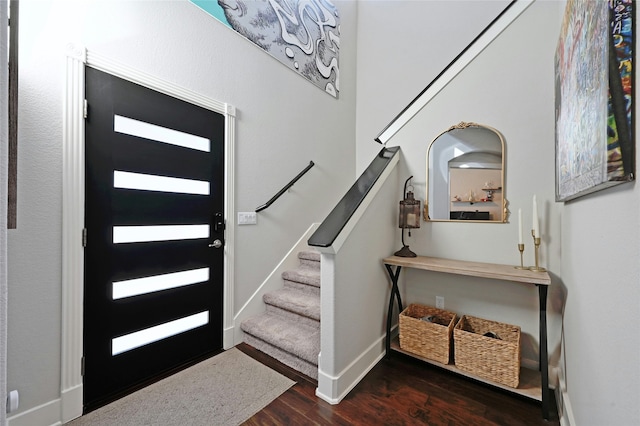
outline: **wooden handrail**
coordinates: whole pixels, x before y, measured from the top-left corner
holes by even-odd
[[[376,156],[372,162],[324,220],[308,241],[309,246],[322,247],[330,247],[334,242],[345,227],[353,215],[360,206],[392,160],[400,151],[400,147],[394,147],[388,148],[384,147]]]
[[[314,166],[314,162],[310,161],[309,165],[304,169],[286,185],[268,201],[264,204],[256,208],[255,211],[256,213],[266,209],[271,205],[292,186],[309,170]]]

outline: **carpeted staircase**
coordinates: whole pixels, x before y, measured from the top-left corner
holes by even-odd
[[[297,269],[283,272],[282,277],[285,284],[282,288],[264,295],[263,299],[266,305],[266,312],[241,322],[241,328],[245,333],[245,342],[270,356],[312,378],[317,379],[318,375],[317,366],[320,347],[320,253],[313,251],[302,251],[298,253],[299,265]]]

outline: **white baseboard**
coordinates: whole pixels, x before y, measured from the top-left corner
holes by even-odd
[[[331,376],[325,373],[319,367],[318,374],[318,387],[316,390],[316,396],[329,403],[334,405],[339,403],[366,375],[385,355],[385,335],[378,339],[348,366],[336,376]],[[319,366],[321,364],[319,358]]]
[[[234,337],[235,332],[235,328],[233,324],[232,326],[224,329],[223,332],[223,350],[227,350],[235,346]]]
[[[46,403],[10,417],[7,420],[7,426],[58,426],[63,424],[60,418],[61,412],[61,399],[56,399]]]
[[[567,388],[563,370],[556,366],[556,374],[558,378],[558,386],[555,393],[556,395],[556,401],[558,409],[558,413],[561,426],[571,426],[576,425],[576,423],[571,405],[569,396],[567,392]]]
[[[70,421],[82,415],[83,409],[82,400],[83,402],[83,383],[74,387],[64,390],[63,391],[61,397],[61,419],[63,423]]]

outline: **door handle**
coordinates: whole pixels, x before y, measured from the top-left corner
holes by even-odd
[[[217,239],[213,241],[215,242],[209,244],[208,247],[210,248],[214,248],[218,249],[222,247],[223,244],[221,240],[219,239]]]

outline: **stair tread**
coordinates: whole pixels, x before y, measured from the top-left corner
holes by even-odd
[[[249,334],[315,365],[317,365],[317,360],[320,344],[320,327],[313,327],[290,321],[276,315],[266,313],[250,318],[242,322],[241,326],[242,330]]]
[[[282,278],[286,280],[304,284],[309,285],[316,287],[320,287],[320,271],[315,269],[309,268],[298,268],[293,270],[289,270],[282,273]]]
[[[300,315],[320,321],[320,298],[316,295],[309,294],[304,292],[286,288],[282,288],[265,294],[263,298],[266,303],[296,314]]]

